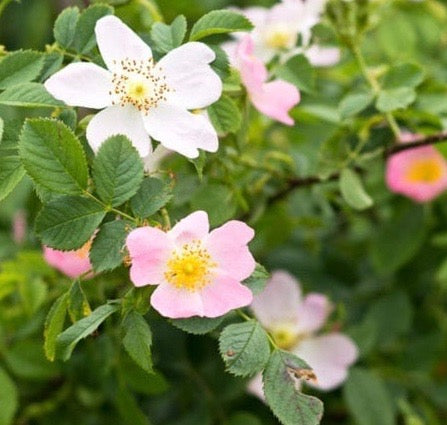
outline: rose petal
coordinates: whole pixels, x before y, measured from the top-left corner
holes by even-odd
[[[126,136],[131,141],[133,146],[137,149],[141,157],[146,157],[152,150],[150,138],[144,127],[140,112],[134,106],[129,105],[124,107],[118,106],[111,106],[98,113],[92,118],[87,127],[86,136],[89,143],[94,152],[97,152],[104,141],[112,136],[120,134]]]
[[[218,138],[215,130],[207,119],[202,114],[193,114],[182,108],[169,104],[164,103],[153,109],[149,113],[143,117],[146,130],[150,135],[168,149],[175,151],[189,158],[196,158],[199,154],[198,148],[211,152],[216,152],[218,148]]]
[[[198,239],[200,241],[205,238],[206,238],[209,232],[209,225],[208,214],[204,211],[197,211],[180,220],[168,233],[168,236],[174,241],[176,245],[182,245]]]
[[[320,329],[326,321],[332,309],[331,303],[325,295],[316,293],[311,293],[306,296],[301,304],[297,307],[298,329],[299,333],[312,333]]]
[[[109,69],[113,71],[116,67],[115,62],[119,62],[124,59],[143,61],[147,61],[152,58],[152,52],[150,48],[145,42],[117,17],[113,16],[105,16],[97,21],[95,29],[97,44],[103,59]]]
[[[112,87],[112,76],[110,72],[92,63],[79,63],[71,63],[61,70],[52,75],[44,84],[47,91],[55,98],[62,101],[68,105],[97,109],[101,109],[111,104],[111,97],[109,93]]]
[[[216,57],[214,51],[204,44],[197,42],[190,42],[172,50],[160,60],[157,66],[162,74],[166,76],[166,84],[174,90],[167,93],[168,102],[185,109],[197,109],[206,107],[215,102],[220,98],[222,91],[222,83],[219,77],[209,65]]]
[[[60,271],[69,277],[73,279],[77,278],[92,269],[92,267],[88,255],[80,255],[79,250],[75,251],[59,251],[48,247],[44,247],[44,257],[48,264]]]
[[[130,278],[135,286],[142,286],[150,284],[158,285],[163,281],[165,266],[173,247],[166,233],[159,229],[151,227],[141,227],[130,232],[126,240],[126,244],[131,258],[132,264],[130,271]]]

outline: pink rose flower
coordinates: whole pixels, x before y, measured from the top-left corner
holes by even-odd
[[[207,212],[198,211],[181,220],[168,232],[152,227],[142,227],[134,230],[128,235],[126,243],[131,259],[130,279],[135,286],[158,285],[151,297],[151,305],[163,316],[173,318],[186,318],[194,316],[209,317],[217,317],[225,314],[231,310],[249,305],[252,300],[252,294],[249,288],[240,283],[254,272],[255,262],[246,244],[254,237],[254,231],[241,221],[231,221],[210,232]]]
[[[386,183],[391,191],[397,193],[402,194],[420,203],[431,201],[447,189],[447,163],[444,157],[432,146],[422,146],[397,153],[391,156],[388,160],[386,166]],[[402,142],[410,142],[415,140],[416,135],[408,134],[404,134],[402,138]]]
[[[69,277],[73,279],[77,278],[93,269],[89,259],[89,254],[92,241],[88,241],[84,246],[77,250],[71,251],[63,251],[55,250],[44,245],[44,257],[48,264],[60,271]],[[86,277],[92,277],[93,273]]]
[[[293,125],[294,121],[289,115],[289,110],[299,103],[300,99],[300,93],[294,85],[288,82],[281,80],[276,80],[268,82],[268,72],[266,67],[262,61],[254,56],[254,44],[250,35],[245,35],[238,45],[236,52],[236,59],[243,83],[246,88],[251,101],[255,107],[262,113],[271,118],[287,125]]]
[[[317,293],[311,293],[303,297],[298,281],[285,271],[276,271],[272,275],[264,291],[254,298],[251,308],[259,321],[272,335],[279,347],[292,352],[309,364],[317,378],[317,382],[308,382],[309,385],[321,390],[330,390],[340,385],[347,377],[348,368],[356,361],[358,354],[357,347],[349,337],[339,332],[333,332],[321,335],[317,334],[327,320],[332,308],[331,304],[325,295]],[[249,383],[249,391],[263,399],[262,378],[260,374]]]

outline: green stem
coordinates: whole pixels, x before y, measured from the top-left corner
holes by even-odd
[[[114,213],[123,217],[133,222],[138,224],[138,219],[134,217],[133,217],[126,213],[115,208],[113,208],[106,204],[96,197],[89,192],[85,190],[83,193],[84,193],[84,195],[94,200],[104,207],[103,208],[107,211],[114,212]]]
[[[77,54],[69,52],[66,50],[59,47],[55,45],[54,45],[50,47],[51,51],[52,51],[60,53],[65,56],[73,59],[77,60],[81,59],[90,62],[92,62],[92,59],[89,57],[81,54]]]
[[[161,214],[163,219],[164,224],[167,230],[170,230],[171,228],[171,223],[169,214],[166,208],[162,208],[160,211]]]
[[[356,42],[351,48],[354,55],[358,63],[362,73],[365,78],[368,82],[376,96],[381,92],[381,88],[378,82],[374,76],[369,72],[367,64],[361,51],[360,47]],[[400,130],[397,122],[391,112],[388,112],[384,114],[389,126],[395,137],[396,141],[400,141]]]
[[[8,4],[12,2],[12,0],[1,0],[0,3],[0,17],[7,6]]]

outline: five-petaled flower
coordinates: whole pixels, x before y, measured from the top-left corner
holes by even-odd
[[[396,193],[402,194],[418,202],[428,202],[435,198],[447,189],[447,163],[444,157],[432,146],[423,146],[410,149],[392,155],[388,160],[386,166],[386,181],[390,190]],[[417,140],[418,136],[408,133],[404,133],[401,138],[401,142],[405,143]]]
[[[198,211],[181,220],[168,232],[152,227],[143,227],[135,229],[128,235],[126,243],[131,259],[130,280],[138,287],[148,285],[158,285],[151,297],[151,304],[161,315],[172,318],[187,318],[192,316],[217,317],[225,314],[231,310],[249,305],[253,297],[249,288],[240,283],[254,272],[255,262],[246,244],[254,237],[254,231],[244,223],[239,221],[231,221],[210,232],[207,212]]]
[[[151,152],[151,137],[158,141],[166,147],[190,158],[198,157],[198,149],[214,152],[218,150],[218,140],[216,132],[210,123],[201,114],[194,114],[188,111],[206,107],[218,100],[222,91],[222,81],[209,65],[215,58],[215,53],[203,43],[189,42],[171,51],[157,63],[153,61],[151,48],[119,19],[113,16],[106,16],[97,21],[95,29],[98,47],[108,70],[91,63],[72,63],[49,78],[45,84],[46,89],[56,98],[71,106],[79,106],[96,109],[103,109],[88,124],[86,137],[95,153],[108,137],[117,134],[123,134],[129,138],[142,157],[147,157]]]
[[[349,337],[339,332],[317,335],[317,333],[325,323],[331,311],[331,304],[325,295],[317,293],[311,293],[303,297],[298,283],[294,277],[283,271],[275,271],[263,292],[254,297],[251,308],[259,321],[272,335],[277,345],[281,348],[292,352],[309,364],[318,380],[315,382],[310,381],[307,383],[321,390],[330,390],[340,385],[346,378],[349,366],[354,363],[357,357],[357,347]],[[249,391],[263,399],[262,378],[259,374],[249,384]],[[301,386],[298,380],[296,386]]]
[[[89,257],[90,250],[92,241],[90,239],[84,246],[77,250],[65,251],[56,250],[46,246],[44,246],[44,257],[48,264],[65,274],[67,276],[73,279],[77,278],[92,270],[92,266]],[[89,278],[93,276],[93,273],[89,273],[86,277]]]
[[[266,67],[261,60],[253,55],[254,44],[250,35],[245,35],[237,47],[236,58],[242,81],[253,104],[260,112],[278,121],[287,125],[293,125],[294,121],[289,115],[290,109],[300,102],[300,95],[296,87],[291,83],[281,80],[268,81],[268,72]]]

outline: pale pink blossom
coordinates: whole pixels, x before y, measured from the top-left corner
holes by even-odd
[[[406,196],[420,203],[431,201],[447,189],[447,162],[440,152],[433,146],[422,146],[403,151],[392,155],[387,161],[386,168],[386,181],[389,188],[392,192],[398,193]],[[405,143],[417,140],[418,136],[404,133],[400,141]]]
[[[222,82],[209,64],[215,60],[215,54],[212,49],[200,42],[190,42],[172,50],[155,64],[150,47],[119,19],[113,16],[106,16],[97,21],[95,29],[97,44],[107,69],[91,63],[78,62],[70,64],[49,78],[45,84],[46,89],[56,98],[71,106],[80,106],[95,109],[102,109],[88,124],[86,136],[91,147],[96,153],[104,141],[111,136],[121,134],[127,136],[143,158],[147,157],[151,152],[151,137],[168,149],[173,150],[189,158],[196,158],[199,154],[198,149],[214,152],[218,150],[218,140],[216,132],[212,126],[204,117],[189,111],[207,107],[219,99],[222,92]]]
[[[167,232],[155,227],[143,227],[135,229],[128,235],[126,243],[131,259],[130,279],[135,286],[158,285],[151,297],[151,305],[163,316],[173,318],[186,318],[194,316],[209,317],[217,317],[225,314],[231,310],[249,305],[252,300],[252,294],[249,288],[240,283],[254,272],[255,262],[246,244],[254,237],[254,231],[244,223],[239,221],[230,221],[209,233],[208,213],[199,210],[183,219]]]
[[[91,246],[91,240],[84,245],[84,246],[77,250],[65,251],[56,250],[46,246],[44,246],[44,257],[48,264],[55,268],[67,276],[73,279],[77,278],[92,270],[92,266],[89,259],[89,254]],[[90,278],[94,275],[91,273],[84,277]]]
[[[13,238],[14,242],[18,244],[22,244],[26,239],[27,225],[26,214],[24,210],[19,210],[14,214],[13,221]]]
[[[255,107],[262,113],[269,117],[287,125],[294,125],[294,120],[289,116],[289,112],[300,100],[300,95],[296,87],[291,83],[281,80],[268,81],[268,71],[262,61],[253,55],[253,41],[250,35],[246,35],[239,43],[236,54],[242,81],[247,90],[248,96]]]
[[[259,321],[272,335],[279,347],[292,352],[305,361],[313,370],[317,379],[316,383],[309,380],[308,384],[318,389],[327,391],[336,388],[346,379],[349,367],[356,361],[358,354],[356,344],[347,336],[341,332],[318,333],[327,320],[332,308],[331,304],[325,295],[317,293],[310,293],[303,297],[298,281],[288,273],[283,271],[276,271],[272,275],[264,291],[254,298],[251,308]],[[249,384],[249,391],[263,399],[262,379],[259,374]],[[298,380],[297,387],[301,386]]]

